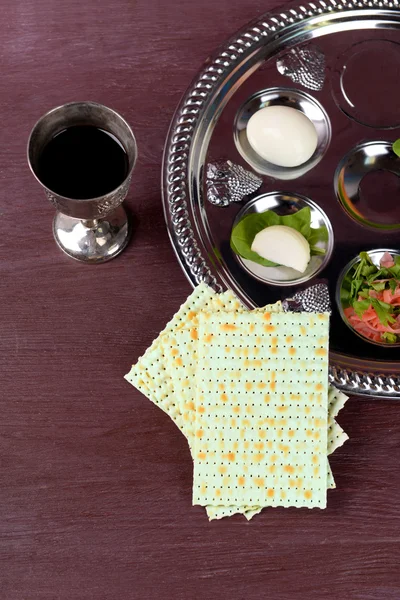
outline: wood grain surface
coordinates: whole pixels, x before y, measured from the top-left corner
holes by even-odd
[[[387,401],[351,399],[339,419],[351,439],[331,459],[338,489],[329,493],[328,510],[268,509],[249,523],[239,516],[209,524],[202,508],[191,506],[192,467],[186,441],[168,418],[122,378],[191,290],[176,261],[163,222],[159,183],[163,144],[175,106],[201,63],[225,38],[248,21],[273,7],[271,0],[185,2],[181,0],[2,0],[0,24],[0,245],[1,326],[0,345],[0,600],[58,599],[175,600],[306,600],[396,600],[400,598],[400,403]],[[140,156],[127,203],[135,218],[135,234],[126,252],[108,264],[92,267],[69,260],[56,248],[51,231],[53,210],[27,168],[25,155],[26,141],[32,125],[45,111],[66,101],[89,99],[114,107],[131,123],[137,137]]]

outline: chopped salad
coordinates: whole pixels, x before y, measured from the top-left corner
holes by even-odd
[[[374,264],[367,252],[360,252],[360,261],[353,266],[345,276],[341,287],[340,296],[345,316],[349,324],[361,335],[374,342],[391,344],[400,343],[400,256],[393,256],[387,252],[382,256],[379,266]]]

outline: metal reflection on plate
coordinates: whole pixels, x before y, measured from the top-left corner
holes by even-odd
[[[290,78],[294,83],[298,83],[304,87],[316,91],[320,91],[323,89],[325,77],[325,57],[323,52],[316,46],[311,44],[307,46],[297,48],[293,48],[287,53],[278,58],[276,63],[277,69],[279,73]]]
[[[378,129],[392,129],[400,126],[400,106],[398,100],[398,83],[400,72],[400,44],[391,40],[384,39],[363,40],[345,49],[337,59],[330,82],[333,96],[337,105],[346,116],[360,124]]]
[[[224,160],[208,164],[206,180],[207,198],[210,203],[216,206],[224,207],[234,202],[240,202],[247,196],[258,190],[262,183],[262,179],[239,165],[235,164],[228,160]]]
[[[377,199],[379,203],[379,210],[373,211],[369,208],[363,197],[361,187],[363,179],[371,173],[385,173],[400,177],[400,158],[392,151],[392,142],[384,141],[370,141],[359,145],[352,149],[341,159],[334,176],[334,185],[337,198],[347,213],[355,220],[364,225],[379,229],[400,229],[400,220],[398,208],[397,195],[392,198],[389,193],[383,193],[386,187],[382,185]],[[387,209],[390,202],[394,203],[392,212],[394,217],[391,221]]]

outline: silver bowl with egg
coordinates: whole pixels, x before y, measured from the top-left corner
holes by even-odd
[[[310,95],[297,89],[275,87],[257,92],[247,99],[238,111],[235,118],[233,128],[234,140],[238,151],[250,166],[258,173],[283,180],[290,180],[300,177],[313,168],[321,161],[329,146],[331,139],[331,125],[328,115],[320,103]],[[273,106],[278,106],[291,108],[301,112],[311,123],[316,134],[314,146],[314,150],[309,158],[304,162],[296,166],[281,166],[265,159],[256,152],[248,137],[247,127],[250,120],[259,110]],[[287,154],[290,159],[291,145],[291,139],[289,138],[282,143],[287,143]],[[279,123],[275,120],[275,133],[279,135]],[[283,127],[286,127],[283,116]],[[276,138],[272,142],[276,146]]]
[[[306,207],[311,209],[311,228],[327,227],[327,242],[318,242],[317,246],[325,250],[325,255],[312,255],[305,272],[301,273],[292,268],[283,266],[273,267],[267,267],[259,264],[235,254],[237,261],[250,275],[261,282],[277,286],[291,286],[300,284],[308,281],[319,274],[327,265],[331,257],[334,245],[334,236],[331,223],[324,211],[314,202],[308,198],[296,193],[275,191],[263,194],[249,201],[238,213],[233,224],[233,228],[246,216],[253,213],[261,213],[271,210],[282,216],[293,214]]]

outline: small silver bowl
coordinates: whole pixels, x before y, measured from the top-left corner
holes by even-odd
[[[343,321],[352,332],[365,342],[378,346],[388,348],[396,348],[400,347],[400,342],[396,343],[376,342],[362,335],[353,328],[348,321],[345,315],[341,300],[341,288],[345,277],[349,270],[361,260],[359,256],[355,256],[343,269],[340,274],[337,282],[335,298],[340,315]],[[400,252],[396,250],[384,248],[385,249],[375,249],[367,252],[373,263],[378,266],[385,252],[395,256],[400,256]]]
[[[234,139],[237,150],[244,159],[256,172],[283,180],[290,180],[300,177],[313,168],[321,161],[329,146],[331,138],[331,125],[328,115],[320,103],[310,95],[297,89],[276,87],[260,91],[248,98],[238,111],[235,118],[233,128]],[[316,130],[318,138],[317,147],[314,153],[308,161],[296,167],[282,167],[269,162],[259,156],[251,146],[247,137],[247,125],[250,118],[260,109],[275,105],[279,105],[293,108],[302,112],[313,124]]]
[[[324,255],[312,256],[306,271],[301,273],[289,267],[267,267],[259,264],[235,254],[236,258],[241,266],[253,277],[261,282],[277,286],[291,286],[303,283],[310,280],[323,270],[329,262],[334,246],[334,236],[331,224],[326,214],[316,203],[306,197],[299,194],[280,192],[276,191],[260,195],[247,203],[236,216],[233,227],[237,225],[240,220],[249,214],[256,213],[261,213],[271,210],[282,216],[295,213],[307,206],[311,209],[311,228],[318,228],[324,226],[328,229],[328,242],[319,242],[318,246],[326,250]]]
[[[380,211],[376,210],[372,215],[360,187],[364,177],[373,172],[387,173],[400,177],[400,159],[392,150],[393,142],[376,140],[361,143],[353,148],[343,157],[339,163],[334,176],[334,187],[337,198],[349,216],[356,221],[365,226],[383,230],[389,230],[400,229],[400,217],[398,213],[398,206],[397,201],[385,198],[379,199],[379,205]],[[387,187],[383,180],[382,189]]]

